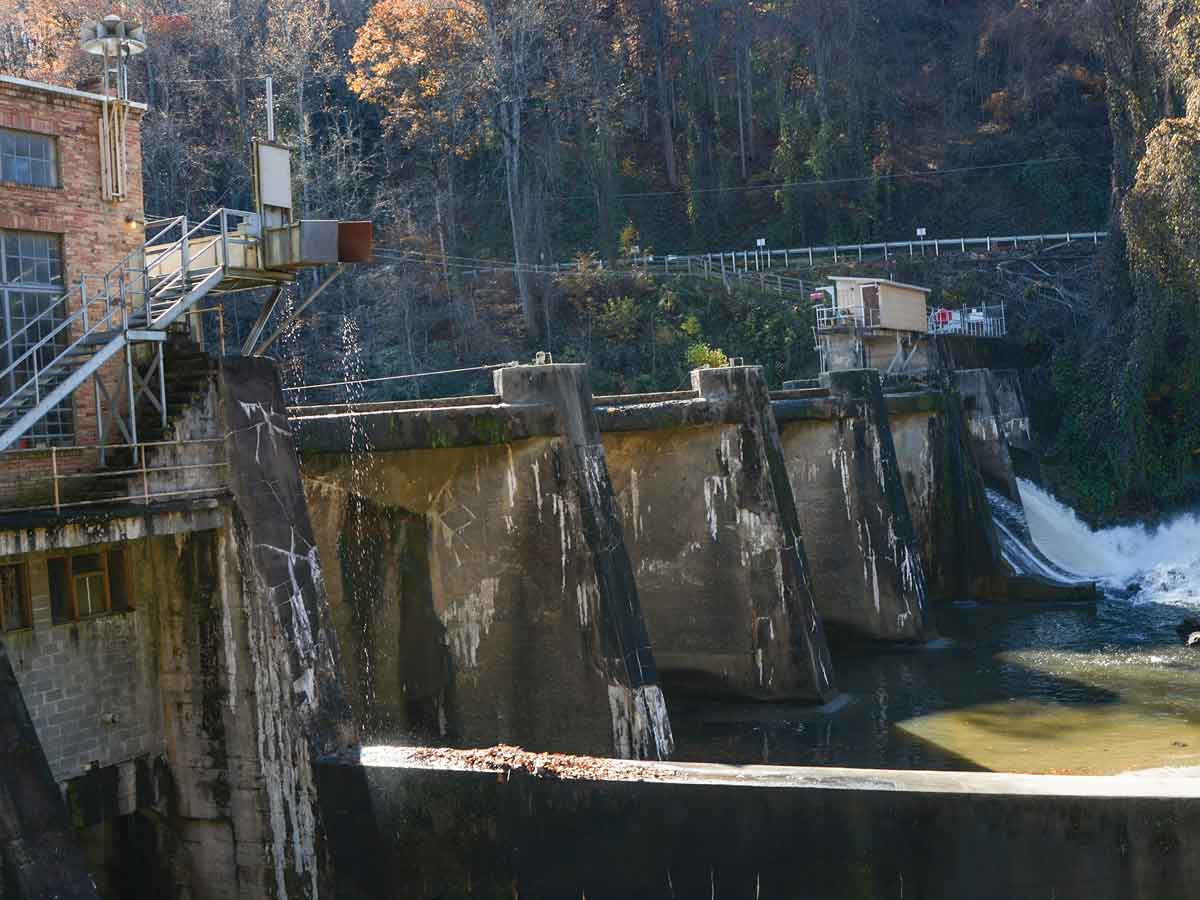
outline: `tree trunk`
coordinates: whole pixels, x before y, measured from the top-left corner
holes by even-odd
[[[674,142],[669,89],[666,76],[665,55],[660,48],[657,59],[655,75],[657,94],[657,101],[665,166],[670,186],[677,187],[679,183],[678,168]]]
[[[742,179],[746,180],[748,176],[743,100],[742,69],[740,57],[740,52],[735,57],[735,80],[737,103],[738,133],[739,143],[739,154]]]
[[[506,192],[509,210],[518,292],[528,335],[531,340],[536,339],[540,328],[533,298],[531,281],[525,269],[528,232],[528,211],[521,169],[521,112],[515,103],[505,102],[500,105],[499,117],[503,124],[502,146],[506,176]]]

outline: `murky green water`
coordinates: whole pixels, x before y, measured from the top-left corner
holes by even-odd
[[[1184,649],[1173,629],[1190,610],[1173,604],[1138,603],[1111,596],[1093,607],[1002,607],[959,604],[938,611],[942,640],[926,648],[834,648],[841,698],[831,711],[788,705],[740,705],[701,703],[669,696],[678,760],[866,767],[1106,774],[1146,768],[1200,766],[1200,652]]]

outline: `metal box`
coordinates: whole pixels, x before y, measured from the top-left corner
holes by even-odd
[[[321,266],[338,262],[338,222],[334,220],[303,220],[288,226],[265,229],[264,242],[266,269],[290,269]]]

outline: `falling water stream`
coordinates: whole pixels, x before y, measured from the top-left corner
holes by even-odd
[[[1096,580],[1104,594],[1096,604],[1011,606],[956,603],[938,610],[939,640],[922,648],[835,648],[841,697],[833,709],[818,710],[794,706],[723,706],[676,698],[672,714],[680,759],[791,764],[1106,774],[1165,768],[1180,770],[1200,766],[1200,652],[1185,648],[1175,630],[1185,616],[1200,616],[1200,519],[1187,514],[1153,528],[1133,525],[1093,531],[1067,507],[1030,482],[1019,483],[1022,505],[991,496],[1002,552],[1016,570],[1062,581]]]

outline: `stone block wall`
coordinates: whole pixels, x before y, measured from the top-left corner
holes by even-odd
[[[59,625],[52,624],[46,554],[25,557],[31,590],[33,628],[3,635],[26,703],[56,780],[61,782],[83,774],[93,763],[104,767],[163,752],[162,712],[157,689],[158,660],[153,608],[156,590],[144,581],[133,589],[142,602],[132,610]],[[131,571],[144,570],[148,557],[157,551],[148,541],[125,543]]]

